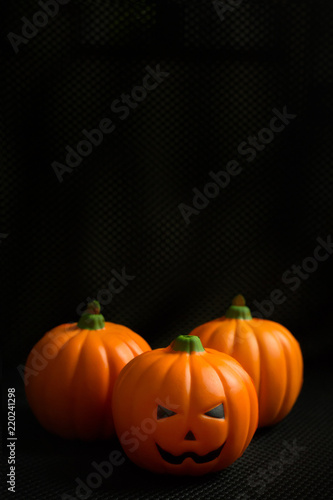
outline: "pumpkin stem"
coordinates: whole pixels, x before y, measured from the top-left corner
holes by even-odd
[[[245,320],[251,320],[252,318],[251,312],[249,308],[244,304],[246,304],[245,299],[242,295],[238,294],[232,301],[232,305],[226,310],[225,317],[229,318]]]
[[[238,295],[234,297],[232,301],[232,305],[241,306],[245,306],[246,304],[246,302],[244,296],[240,294],[238,294]]]
[[[205,350],[204,349],[201,342],[199,337],[190,335],[179,335],[171,344],[170,348],[174,351],[187,352],[189,355],[193,352],[202,352]]]
[[[103,329],[105,325],[105,321],[103,315],[100,314],[100,305],[98,301],[95,300],[87,304],[87,308],[82,315],[78,322],[78,328],[92,330],[96,330]]]

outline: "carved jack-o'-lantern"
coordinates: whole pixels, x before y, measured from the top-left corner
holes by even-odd
[[[157,349],[140,355],[128,363],[121,372],[116,382],[113,397],[113,413],[116,432],[127,455],[136,464],[155,472],[164,473],[199,475],[219,470],[229,465],[242,455],[249,443],[257,427],[258,413],[258,403],[255,388],[249,376],[236,360],[227,355],[211,349],[203,349],[199,337],[180,335],[166,348]]]

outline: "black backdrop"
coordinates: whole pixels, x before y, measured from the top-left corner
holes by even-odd
[[[219,475],[199,479],[159,480],[127,463],[89,496],[94,499],[218,497],[245,498],[331,498],[333,494],[326,467],[332,459],[329,443],[332,438],[329,363],[332,340],[331,322],[333,257],[314,262],[314,252],[320,241],[331,242],[333,207],[332,184],[332,64],[333,8],[329,1],[238,1],[222,2],[75,0],[59,6],[59,12],[43,26],[22,32],[27,19],[42,24],[46,18],[35,16],[42,7],[34,0],[16,1],[2,5],[5,97],[3,101],[4,121],[3,152],[6,168],[1,184],[5,208],[0,230],[5,292],[5,318],[10,320],[10,329],[4,332],[6,384],[15,386],[19,397],[17,498],[59,498],[66,492],[74,495],[76,475],[83,478],[91,471],[91,463],[116,444],[84,445],[61,442],[41,431],[26,406],[22,381],[16,367],[24,362],[31,347],[52,326],[76,319],[87,297],[104,299],[103,313],[108,320],[127,325],[147,339],[153,347],[166,346],[178,333],[187,333],[200,323],[222,315],[235,293],[243,293],[253,311],[278,288],[282,299],[265,316],[285,324],[301,343],[306,365],[304,389],[291,415],[275,428],[257,433],[245,456]],[[87,131],[94,129],[107,117],[115,128],[71,171],[57,177],[53,162],[64,164],[68,146],[75,150]],[[284,466],[284,473],[265,480],[264,490],[250,484],[248,478],[278,458],[284,440],[294,441],[308,448],[292,465]],[[213,199],[201,199],[186,223],[179,207],[193,207],[194,188],[202,193],[213,172],[225,171],[230,160],[238,163],[238,171]],[[117,99],[134,91],[136,106],[127,113],[110,109]],[[119,293],[110,294],[109,281],[123,270],[133,277]],[[284,108],[292,117],[280,132],[263,131]],[[157,87],[146,92],[139,89],[147,74],[162,71]],[[248,142],[260,135],[255,157],[246,151]],[[295,272],[305,273],[296,281]],[[209,196],[216,188],[206,188]]]

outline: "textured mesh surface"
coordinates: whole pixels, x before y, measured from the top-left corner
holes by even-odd
[[[199,324],[223,314],[234,294],[242,292],[253,310],[277,288],[287,297],[268,317],[286,325],[300,341],[306,361],[313,367],[332,350],[330,315],[333,256],[318,264],[318,270],[306,274],[295,291],[281,279],[284,273],[313,255],[318,235],[326,241],[331,232],[333,211],[332,172],[332,4],[322,1],[244,1],[220,17],[212,2],[154,1],[73,0],[59,7],[59,12],[15,53],[6,35],[10,32],[20,35],[24,16],[31,21],[40,7],[34,0],[15,1],[2,6],[5,95],[2,149],[7,168],[1,183],[2,199],[6,207],[0,228],[5,284],[7,318],[11,318],[11,328],[4,338],[6,353],[5,368],[11,369],[24,362],[32,345],[55,324],[76,320],[79,303],[107,288],[114,268],[136,277],[102,309],[107,319],[127,325],[142,335],[155,347],[166,345],[179,333],[187,333]],[[127,463],[90,498],[235,498],[242,493],[244,498],[333,498],[328,483],[329,448],[332,432],[328,417],[329,405],[324,375],[315,368],[292,415],[275,429],[258,434],[243,458],[219,476],[188,480],[157,480]],[[63,492],[74,492],[74,477],[89,474],[91,460],[105,457],[105,447],[86,449],[79,445],[73,447],[49,438],[34,423],[27,409],[22,405],[19,463],[21,483],[16,498],[60,498]],[[95,129],[103,118],[112,119],[116,127],[60,184],[50,164],[55,161],[65,163],[66,145],[75,149],[84,136],[82,131]],[[236,159],[243,170],[186,225],[178,207],[182,203],[192,206],[195,187],[202,192],[211,171],[225,170],[228,161]],[[270,483],[262,494],[247,484],[249,476],[276,459],[285,441],[295,440],[309,450]],[[123,119],[109,108],[114,101],[141,84],[148,69],[157,67],[170,74]],[[240,144],[269,125],[274,109],[298,115],[250,161],[237,151]]]
[[[169,499],[230,498],[240,500],[261,498],[274,499],[317,499],[331,500],[333,492],[333,483],[331,471],[333,442],[332,433],[333,404],[331,392],[332,377],[327,368],[312,366],[307,369],[302,392],[292,412],[277,426],[257,431],[245,454],[228,468],[218,473],[198,477],[184,478],[156,475],[132,465],[128,458],[95,488],[86,491],[75,489],[80,485],[89,483],[89,475],[96,471],[93,464],[108,461],[111,451],[118,450],[125,456],[116,440],[92,444],[65,441],[52,436],[42,429],[35,420],[23,399],[23,393],[19,397],[20,403],[17,422],[18,450],[16,499],[66,499],[84,497],[98,500],[117,499],[121,500],[154,498]],[[17,387],[19,383],[13,375],[9,381]]]

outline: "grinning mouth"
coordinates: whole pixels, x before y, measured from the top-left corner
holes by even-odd
[[[204,455],[199,455],[194,452],[186,452],[180,455],[174,455],[167,451],[162,448],[156,443],[157,448],[161,456],[166,462],[177,465],[182,463],[186,458],[191,458],[195,462],[199,464],[203,464],[204,463],[209,462],[217,458],[220,454],[225,443],[224,443],[218,448]]]

